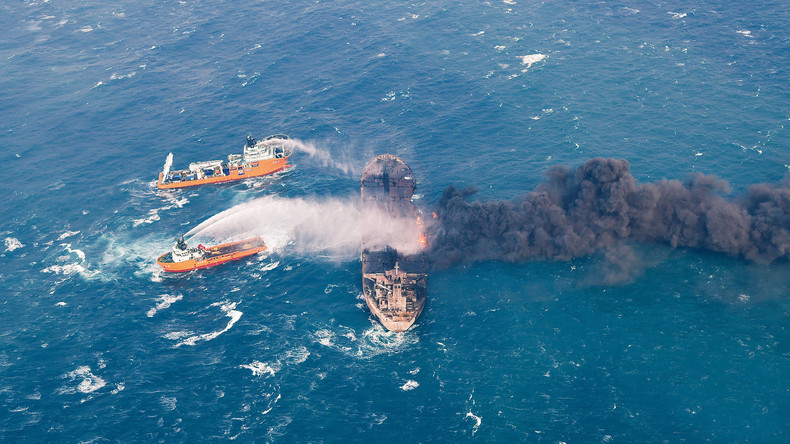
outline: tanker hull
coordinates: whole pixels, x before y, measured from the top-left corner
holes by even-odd
[[[366,303],[372,314],[390,331],[401,332],[410,329],[424,309],[427,293],[427,271],[423,252],[405,254],[388,245],[382,246],[381,239],[370,239],[363,239],[361,259],[363,279],[363,290]],[[408,166],[396,156],[385,154],[375,158],[367,165],[362,176],[361,185],[362,212],[371,211],[383,212],[393,219],[410,219],[419,224],[419,213],[412,203],[411,198],[416,188],[416,183]]]

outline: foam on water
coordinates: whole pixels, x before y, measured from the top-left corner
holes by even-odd
[[[23,247],[25,246],[16,238],[12,237],[7,237],[4,241],[6,249],[5,252],[10,252]]]
[[[522,72],[526,72],[532,65],[541,61],[547,58],[547,56],[539,53],[532,54],[526,55],[520,57],[522,65],[526,65]]]
[[[57,238],[58,241],[63,240],[67,238],[75,235],[80,233],[80,230],[74,231],[68,231],[68,230],[63,233]]]
[[[169,250],[173,240],[149,236],[137,237],[132,241],[127,241],[125,237],[113,234],[103,234],[99,241],[107,245],[99,264],[102,275],[116,277],[125,273],[124,267],[131,265],[135,268],[134,275],[147,278],[154,282],[161,282],[165,273],[157,263],[155,259]]]
[[[405,159],[417,175],[421,207],[435,206],[450,183],[481,188],[472,201],[508,201],[541,182],[543,172],[555,165],[574,167],[593,157],[627,158],[641,182],[680,179],[695,171],[731,182],[734,199],[753,182],[778,183],[788,174],[787,12],[771,4],[712,2],[681,4],[495,1],[450,3],[256,2],[53,2],[26,0],[2,9],[3,102],[0,129],[10,170],[21,171],[0,195],[5,216],[0,223],[0,412],[0,435],[10,442],[203,441],[213,440],[315,442],[328,439],[370,442],[408,430],[412,440],[480,441],[611,442],[679,441],[787,442],[786,398],[788,264],[754,265],[702,251],[644,246],[645,272],[627,283],[589,287],[583,281],[599,258],[506,264],[487,262],[431,272],[428,307],[414,328],[402,335],[385,332],[370,315],[360,295],[358,237],[355,226],[361,168],[373,155],[388,151]],[[169,147],[183,146],[184,160],[227,156],[221,140],[270,127],[299,138],[289,169],[272,177],[172,191],[157,191],[155,179]],[[268,194],[283,196],[235,218],[226,213],[204,234],[225,240],[261,233],[270,250],[251,259],[193,273],[167,274],[154,262],[181,234],[220,211]],[[314,207],[288,220],[300,208],[297,198]]]
[[[152,224],[152,223],[160,220],[160,212],[170,210],[176,208],[181,208],[189,202],[188,198],[172,191],[162,190],[157,190],[155,194],[166,201],[168,204],[157,208],[148,209],[147,217],[133,219],[133,228],[143,224]],[[148,185],[155,187],[156,182]]]
[[[73,394],[77,392],[84,393],[91,393],[104,387],[107,383],[102,378],[93,374],[89,366],[81,366],[76,369],[62,376],[72,383],[78,381],[77,386],[64,386],[59,391],[60,394]]]
[[[85,253],[79,249],[72,249],[71,244],[66,243],[60,244],[69,254],[59,256],[57,259],[58,264],[51,265],[41,270],[43,273],[51,273],[57,275],[69,276],[78,273],[84,277],[90,279],[99,275],[99,271],[90,269],[85,265],[86,259]],[[80,261],[76,262],[67,263],[73,259],[73,255]]]
[[[177,343],[174,347],[178,347],[185,345],[194,346],[198,342],[206,342],[212,340],[231,329],[236,322],[241,318],[243,311],[235,310],[237,303],[225,302],[219,302],[210,305],[212,306],[219,307],[226,315],[226,316],[231,318],[227,325],[223,329],[213,332],[203,334],[195,335],[191,333],[181,332],[176,332],[170,333],[165,336],[169,339],[180,339],[186,336],[186,339]]]
[[[279,362],[274,364],[274,366],[256,360],[249,364],[244,364],[239,367],[248,369],[252,371],[253,376],[261,376],[265,375],[274,376],[276,372],[280,370]]]
[[[409,391],[413,390],[418,387],[419,387],[419,383],[413,380],[408,380],[399,388],[404,391]]]
[[[304,345],[288,350],[271,363],[266,363],[256,360],[249,364],[240,365],[240,368],[246,368],[253,372],[253,376],[261,376],[268,375],[272,377],[286,365],[290,365],[293,366],[298,365],[306,361],[310,355],[309,350]]]
[[[156,306],[149,309],[147,313],[147,317],[153,317],[156,313],[165,309],[169,308],[171,304],[176,302],[182,299],[183,297],[181,294],[174,296],[167,294],[165,294],[159,297],[159,301]]]
[[[472,429],[472,435],[474,435],[477,431],[482,422],[482,418],[478,416],[471,412],[471,409],[470,411],[466,413],[465,417],[468,418],[472,418],[475,422]]]
[[[353,329],[342,325],[334,328],[327,328],[316,331],[313,335],[314,340],[325,347],[340,351],[349,356],[362,359],[369,359],[379,355],[390,355],[399,353],[420,342],[418,337],[407,332],[397,333],[386,330],[376,321],[371,320],[372,326],[364,330],[360,335]]]

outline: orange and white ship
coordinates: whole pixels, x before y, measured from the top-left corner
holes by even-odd
[[[181,188],[199,185],[221,183],[268,175],[284,169],[291,166],[286,163],[292,152],[288,135],[273,135],[259,141],[248,135],[242,154],[229,154],[227,161],[215,160],[191,163],[188,169],[182,170],[171,170],[174,155],[170,152],[166,159],[162,173],[160,173],[157,185],[159,189],[166,189]]]
[[[255,237],[240,241],[227,243],[211,247],[198,246],[191,249],[182,236],[170,252],[164,254],[157,259],[157,263],[167,272],[182,272],[211,267],[253,255],[263,251],[267,248],[262,238]]]

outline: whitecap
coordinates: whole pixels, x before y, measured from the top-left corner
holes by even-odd
[[[474,414],[470,411],[466,413],[465,417],[468,418],[473,418],[476,422],[472,430],[472,435],[474,435],[478,429],[482,422],[482,418]]]
[[[91,393],[105,386],[106,382],[100,377],[93,374],[89,366],[81,366],[62,377],[68,378],[73,382],[80,380],[79,384],[75,387],[64,387],[59,390],[59,393],[64,394],[72,394],[78,391],[82,393]]]
[[[62,240],[80,233],[80,230],[74,231],[69,231],[67,230],[59,236],[57,240]]]
[[[82,27],[77,31],[81,32],[85,32],[84,33],[90,32],[94,30],[90,25]]]
[[[160,220],[159,212],[182,207],[189,202],[188,198],[179,195],[171,191],[157,190],[156,194],[160,197],[165,199],[168,204],[158,208],[149,209],[147,217],[137,219],[133,219],[133,228],[143,224],[150,224],[156,221]],[[155,180],[148,185],[155,188],[157,181]]]
[[[165,295],[160,296],[158,300],[159,301],[155,306],[148,310],[147,315],[148,317],[152,317],[159,311],[169,308],[171,304],[178,301],[184,297],[182,295],[172,296],[168,294],[163,294]]]
[[[751,31],[747,30],[737,30],[736,33],[740,34],[746,37],[753,38],[752,34],[751,36]]]
[[[248,369],[252,371],[253,376],[261,376],[267,374],[274,376],[276,372],[280,370],[280,366],[279,362],[273,365],[266,363],[261,362],[256,360],[249,364],[241,365],[240,368],[244,368]]]
[[[286,351],[285,354],[275,361],[271,363],[267,363],[256,360],[249,364],[241,365],[240,368],[245,368],[251,370],[254,376],[261,376],[266,375],[273,376],[282,369],[284,364],[291,365],[297,365],[306,361],[310,354],[306,347],[302,346]]]
[[[333,343],[334,333],[326,329],[323,329],[316,332],[314,336],[317,340],[318,343],[327,347],[334,347],[334,341]]]
[[[669,11],[668,14],[672,16],[673,19],[678,19],[686,17],[688,15],[685,13],[680,13]]]
[[[359,335],[351,328],[342,326],[338,327],[340,331],[339,335],[328,329],[319,330],[313,336],[319,344],[342,352],[349,356],[358,358],[367,359],[383,354],[389,355],[403,351],[419,341],[418,336],[403,332],[397,333],[386,330],[377,321],[370,321],[374,324]]]
[[[131,72],[131,73],[123,75],[120,75],[116,73],[113,73],[110,78],[110,80],[114,80],[130,78],[135,76],[136,74],[136,72]]]
[[[16,238],[12,237],[8,237],[4,240],[6,248],[5,252],[10,252],[25,246]]]
[[[160,220],[160,216],[158,215],[159,209],[150,209],[148,215],[148,217],[139,219],[133,219],[133,228],[143,224],[150,224],[156,221]]]
[[[77,255],[78,258],[83,262],[84,262],[86,257],[84,252],[82,250],[78,249],[73,249],[71,248],[71,244],[61,244],[61,246],[64,246],[69,253]]]
[[[527,65],[522,72],[524,72],[530,68],[534,64],[544,60],[547,56],[543,54],[538,53],[532,54],[521,56],[521,61],[522,65]]]
[[[72,249],[70,243],[59,244],[64,247],[69,254],[61,256],[56,260],[63,262],[68,261],[71,257],[69,255],[75,254],[80,261],[75,263],[59,264],[52,265],[41,270],[42,272],[69,276],[78,273],[82,274],[85,278],[90,278],[98,274],[98,271],[92,271],[82,265],[84,264],[86,258],[85,253],[79,249]]]
[[[283,359],[287,364],[291,364],[296,365],[300,364],[306,361],[310,354],[309,350],[305,346],[301,346],[294,349],[287,351]]]
[[[172,397],[163,396],[160,398],[160,402],[163,407],[168,410],[171,411],[175,410],[177,405],[177,399],[174,397]]]
[[[230,317],[231,319],[225,327],[219,331],[198,335],[189,336],[188,338],[179,343],[174,347],[179,347],[183,345],[189,345],[194,346],[199,341],[208,341],[212,340],[231,329],[236,322],[241,318],[243,312],[235,310],[237,303],[232,303],[227,302],[223,303],[215,303],[211,306],[219,306],[222,311],[226,313],[226,316]]]
[[[86,268],[79,264],[73,263],[74,264],[57,265],[53,265],[40,270],[45,273],[50,273],[58,275],[64,275],[68,276],[76,273],[80,273],[87,276],[92,276],[94,272],[89,272]]]
[[[258,269],[261,271],[270,271],[274,269],[278,266],[279,266],[279,261],[275,261],[265,265]]]
[[[399,388],[404,391],[409,391],[414,389],[418,387],[419,383],[413,380],[408,380]]]

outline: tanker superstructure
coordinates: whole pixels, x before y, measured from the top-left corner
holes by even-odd
[[[413,325],[425,306],[427,291],[427,272],[424,255],[420,249],[415,252],[400,252],[393,246],[382,243],[381,239],[368,238],[363,240],[361,258],[362,266],[364,298],[370,310],[388,331],[403,332]],[[409,220],[419,224],[419,213],[411,200],[417,185],[409,167],[400,159],[394,155],[384,154],[375,158],[367,164],[361,178],[361,212],[382,211],[388,218]],[[424,247],[424,236],[420,240]]]

